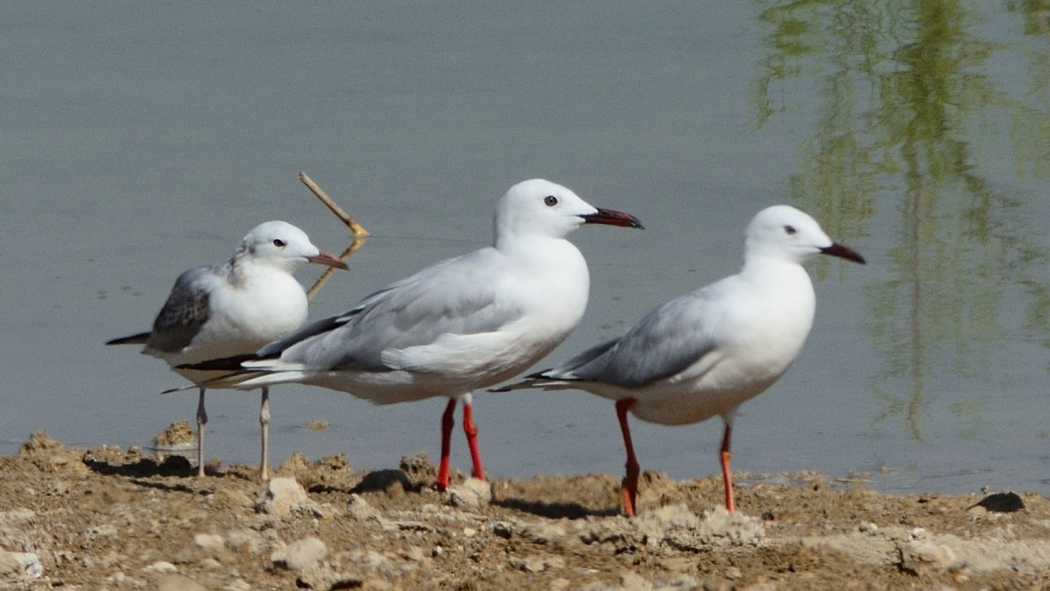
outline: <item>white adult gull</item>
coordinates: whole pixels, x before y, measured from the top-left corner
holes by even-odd
[[[211,369],[238,369],[242,372],[217,380],[224,385],[242,389],[293,382],[340,390],[381,405],[443,396],[450,398],[442,418],[441,460],[435,488],[443,491],[449,484],[450,438],[457,399],[463,401],[463,422],[476,478],[485,479],[472,416],[472,391],[505,381],[538,361],[564,340],[581,319],[589,297],[589,273],[584,257],[565,237],[577,227],[589,223],[641,228],[640,222],[629,214],[592,207],[567,188],[538,178],[514,185],[495,206],[494,245],[435,264],[366,297],[346,313],[315,322],[261,349],[254,355],[192,366]]]
[[[766,208],[755,216],[746,230],[743,269],[737,274],[665,303],[648,314],[623,335],[592,347],[559,366],[535,374],[500,391],[532,387],[549,390],[580,389],[614,401],[626,449],[626,474],[622,487],[625,514],[632,516],[635,511],[639,466],[634,452],[627,419],[628,410],[641,420],[666,425],[693,424],[719,414],[725,425],[721,449],[721,464],[724,480],[726,509],[735,511],[730,472],[730,444],[734,414],[742,403],[762,393],[782,375],[797,356],[811,328],[815,311],[815,297],[811,279],[801,264],[814,255],[825,254],[864,264],[864,259],[854,251],[831,240],[812,217],[792,207],[783,205]]]
[[[205,382],[223,374],[182,369],[179,365],[251,352],[301,326],[307,318],[308,302],[304,290],[292,273],[303,264],[314,263],[347,270],[347,264],[333,255],[320,251],[300,228],[282,221],[270,221],[257,226],[245,237],[230,259],[223,263],[192,268],[180,275],[150,331],[108,341],[106,345],[143,344],[142,353],[165,360],[175,371],[200,387],[197,414],[197,444],[198,476],[204,476],[204,435],[207,418],[205,407]],[[268,427],[270,420],[268,388],[263,386],[260,415],[262,453],[259,478],[268,480]]]

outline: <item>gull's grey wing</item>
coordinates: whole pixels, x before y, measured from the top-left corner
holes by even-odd
[[[150,348],[167,353],[174,353],[189,345],[209,318],[209,293],[212,284],[221,271],[221,267],[211,266],[201,266],[186,271],[178,277],[166,302],[156,318],[147,344]]]
[[[634,388],[672,377],[684,371],[717,348],[718,344],[711,337],[710,325],[718,317],[710,307],[710,287],[680,297],[664,304],[646,315],[624,335],[590,348],[562,365],[542,373],[538,377],[561,380],[599,381],[625,388]]]
[[[327,332],[305,329],[298,331],[308,337],[291,347],[283,358],[290,361],[304,361],[313,367],[383,371],[391,369],[382,358],[384,352],[431,345],[440,338],[491,333],[520,318],[523,312],[512,294],[517,290],[503,290],[491,271],[502,263],[502,255],[490,247],[438,263],[369,296],[347,313],[314,324],[329,323]]]

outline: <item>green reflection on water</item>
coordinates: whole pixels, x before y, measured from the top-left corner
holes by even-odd
[[[869,288],[867,330],[883,360],[883,372],[871,387],[882,408],[875,425],[897,416],[917,442],[927,437],[932,403],[942,395],[965,437],[982,437],[980,414],[991,396],[1002,396],[1010,361],[1009,349],[1018,338],[1050,347],[1050,291],[1045,280],[1048,252],[1029,237],[1029,221],[1042,203],[1041,192],[1050,176],[1050,70],[1047,2],[980,5],[954,1],[860,1],[759,2],[766,54],[753,97],[759,129],[780,118],[813,117],[812,134],[800,144],[798,172],[789,179],[790,192],[799,206],[815,213],[831,235],[845,242],[878,230],[876,244],[892,244],[886,255],[890,279]],[[964,394],[937,390],[960,379],[981,381]],[[1013,80],[997,68],[1022,54],[1025,63]],[[823,278],[832,263],[826,259],[816,271]]]

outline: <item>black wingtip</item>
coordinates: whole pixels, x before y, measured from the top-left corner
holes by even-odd
[[[151,334],[149,331],[128,336],[112,339],[104,343],[108,346],[113,345],[140,344],[146,344]]]
[[[548,368],[538,372],[527,375],[524,379],[534,380],[539,379],[549,379],[545,374],[551,371],[554,368]]]
[[[241,364],[244,362],[259,359],[255,354],[243,354],[224,358],[189,364],[182,364],[175,367],[178,369],[183,369],[203,371],[234,371],[244,369]]]

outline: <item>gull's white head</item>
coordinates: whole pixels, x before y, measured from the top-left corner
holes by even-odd
[[[581,225],[587,223],[596,223],[626,227],[642,228],[639,221],[631,215],[616,211],[600,209],[588,204],[567,188],[542,179],[533,179],[516,184],[501,198],[496,207],[494,223],[495,239],[497,246],[501,240],[519,236],[534,235],[562,238]]]
[[[320,251],[310,240],[306,233],[297,227],[284,221],[271,221],[259,225],[245,236],[235,254],[235,260],[250,256],[255,264],[263,264],[291,271],[306,263],[315,263],[343,269],[347,269],[346,263],[331,254]]]
[[[839,257],[859,263],[864,264],[864,259],[855,251],[832,241],[813,218],[807,214],[793,207],[785,205],[777,205],[765,209],[756,214],[747,228],[745,236],[745,259],[760,258],[773,258],[801,263],[815,254],[825,254]]]

